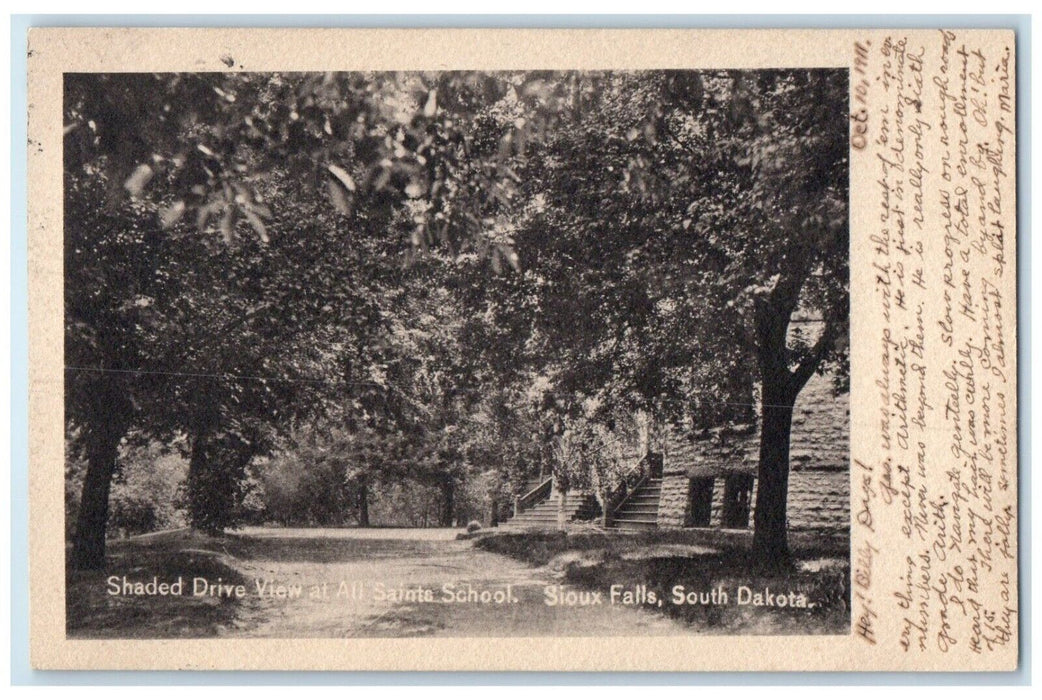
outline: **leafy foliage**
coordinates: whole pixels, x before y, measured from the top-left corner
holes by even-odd
[[[553,474],[561,487],[611,489],[628,463],[636,413],[684,431],[767,420],[766,406],[790,404],[812,372],[828,370],[844,381],[848,330],[845,78],[841,71],[753,71],[67,75],[65,99],[67,423],[74,447],[89,456],[79,528],[94,535],[82,561],[95,564],[120,442],[131,431],[184,446],[190,462],[185,491],[192,524],[214,532],[234,524],[249,508],[281,522],[328,524],[368,520],[369,500],[406,499],[409,512],[428,514],[415,500],[436,501],[437,520],[448,525],[510,498],[535,474]],[[788,452],[769,451],[760,468],[787,475]],[[821,319],[814,333],[789,325],[799,315]]]
[[[138,441],[127,442],[120,451],[118,469],[114,479],[108,525],[110,532],[125,535],[134,535],[153,531],[183,527],[187,521],[183,495],[188,468],[186,461],[179,451],[154,441],[143,442]],[[67,447],[70,457],[66,462],[65,497],[66,524],[69,536],[79,508],[84,476],[87,466],[82,454],[71,443]]]

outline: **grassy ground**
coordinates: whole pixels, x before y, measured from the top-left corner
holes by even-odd
[[[245,586],[251,594],[255,589],[255,578],[289,573],[305,564],[315,572],[346,562],[366,561],[379,568],[383,562],[430,554],[439,540],[451,540],[457,532],[433,529],[419,533],[394,530],[397,538],[375,529],[262,530],[254,527],[254,532],[232,533],[219,537],[210,537],[188,529],[109,542],[105,570],[84,572],[67,565],[66,608],[66,633],[73,638],[199,638],[241,633],[259,623],[258,602],[251,596],[243,600],[226,597],[191,596],[191,580],[200,576],[211,582]],[[155,577],[166,583],[181,577],[185,582],[185,593],[178,596],[109,595],[107,581],[111,576],[132,581],[150,581]]]
[[[475,548],[472,541],[456,539],[460,529],[314,529],[253,528],[213,539],[185,531],[110,542],[108,566],[102,573],[68,573],[67,632],[71,638],[138,638],[243,637],[312,638],[441,636],[474,637],[649,635],[676,634],[676,622],[660,614],[647,614],[636,607],[549,607],[543,603],[544,587],[562,582],[560,572]],[[248,595],[236,600],[192,597],[190,591],[174,597],[109,596],[105,590],[108,576],[140,581],[200,577],[245,585]],[[503,591],[508,585],[516,601],[510,605],[447,604],[439,594],[447,583],[456,590]],[[256,595],[257,580],[270,580],[281,585],[309,587],[329,583],[330,596],[317,598],[310,595],[282,599]],[[437,594],[432,602],[382,600],[374,595],[374,587],[429,588]],[[361,596],[342,598],[332,593],[344,581],[362,586]]]
[[[743,532],[711,530],[660,531],[632,534],[611,534],[582,530],[570,532],[492,534],[474,541],[477,547],[541,566],[560,569],[566,581],[591,590],[609,590],[614,583],[628,587],[644,584],[666,605],[644,604],[704,633],[731,634],[845,634],[849,627],[849,543],[845,537],[811,532],[793,533],[790,539],[794,564],[784,571],[763,571],[749,556],[750,534]],[[804,595],[808,607],[737,605],[740,585],[752,592]],[[672,604],[674,586],[684,586],[685,592],[722,590],[728,593],[728,605]]]
[[[191,578],[196,576],[232,584],[246,584],[246,580],[230,563],[224,541],[185,531],[156,536],[126,540],[110,544],[106,568],[102,571],[80,572],[67,567],[66,605],[67,633],[70,637],[161,638],[186,638],[214,636],[231,623],[238,603],[232,599],[183,596],[114,596],[107,593],[107,579],[111,576],[144,582],[157,576],[162,582],[184,577],[189,587]]]
[[[72,638],[334,637],[495,636],[569,636],[709,634],[813,634],[846,632],[848,621],[848,549],[845,540],[810,534],[793,536],[796,566],[783,574],[758,574],[744,555],[749,543],[747,533],[712,531],[661,531],[632,535],[577,528],[567,533],[487,533],[470,540],[455,540],[459,530],[255,529],[212,538],[185,530],[111,542],[105,572],[67,572],[67,634]],[[552,606],[544,603],[547,587],[599,591],[606,599],[613,584],[642,585],[666,595],[678,583],[692,590],[744,586],[802,593],[815,607],[800,609],[735,606],[614,605]],[[244,586],[249,593],[241,599],[220,597],[108,595],[108,577],[138,581],[185,579],[187,589],[194,577]],[[511,585],[515,605],[491,605],[396,601],[374,596],[375,587],[425,587],[439,593],[447,583],[456,589],[499,590]],[[266,580],[300,588],[351,581],[362,585],[366,593],[358,598],[320,597],[275,598],[256,594],[257,581]]]

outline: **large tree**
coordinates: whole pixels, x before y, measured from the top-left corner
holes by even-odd
[[[518,166],[527,207],[517,207],[515,238],[522,272],[486,303],[505,328],[524,327],[526,359],[551,373],[556,391],[598,397],[604,407],[628,406],[666,422],[686,418],[697,427],[752,421],[753,397],[757,396],[760,439],[754,549],[764,564],[783,564],[788,558],[786,518],[792,407],[811,374],[828,370],[845,382],[848,323],[848,275],[846,79],[843,71],[751,71],[558,75],[571,97],[572,109],[560,115],[560,128],[530,149]],[[819,319],[817,333],[795,333],[791,322],[800,312]]]
[[[73,551],[77,566],[99,566],[103,561],[107,495],[120,442],[132,427],[167,440],[184,434],[190,459],[188,490],[192,523],[213,532],[228,524],[248,460],[267,449],[274,435],[301,413],[319,413],[338,395],[342,396],[368,358],[366,334],[378,329],[372,284],[378,268],[338,238],[333,238],[307,207],[289,206],[267,224],[280,238],[266,246],[240,228],[241,240],[229,245],[179,225],[163,230],[150,206],[126,202],[102,208],[80,189],[102,190],[104,176],[79,174],[67,178],[66,258],[66,413],[88,462]],[[344,274],[355,266],[371,272],[364,279]],[[304,213],[303,225],[292,215]]]
[[[760,443],[755,514],[754,551],[761,563],[781,565],[788,561],[786,517],[792,411],[800,391],[814,373],[830,369],[841,387],[846,381],[849,322],[848,134],[846,120],[847,80],[845,71],[782,71],[730,76],[730,102],[737,107],[732,118],[718,121],[725,127],[715,133],[715,158],[708,160],[710,169],[716,163],[729,165],[735,174],[733,195],[725,188],[697,208],[710,213],[699,222],[717,254],[727,259],[721,273],[710,286],[711,300],[740,308],[749,328],[748,345],[757,362],[760,397]],[[820,320],[816,333],[793,332],[793,318],[803,312]]]
[[[335,394],[371,431],[420,435],[411,476],[441,487],[445,522],[476,445],[459,431],[488,409],[496,391],[514,395],[510,411],[524,415],[526,387],[541,385],[544,415],[531,421],[544,444],[562,439],[565,423],[593,404],[608,431],[619,410],[642,411],[661,421],[693,420],[698,426],[747,420],[756,383],[762,436],[755,544],[762,558],[784,553],[790,407],[809,376],[831,363],[842,370],[847,315],[845,78],[837,71],[717,72],[659,71],[643,73],[216,74],[66,77],[67,348],[71,423],[77,427],[90,463],[74,552],[78,565],[103,563],[105,507],[117,445],[133,424],[190,437],[198,526],[217,531],[225,524],[244,464],[310,404],[324,405]],[[820,314],[823,330],[810,338],[789,332],[792,319],[801,309]]]

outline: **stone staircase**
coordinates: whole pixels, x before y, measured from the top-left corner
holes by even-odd
[[[548,497],[514,517],[512,517],[502,524],[501,527],[512,528],[541,529],[552,529],[558,527],[558,501],[559,497],[557,493],[551,493]],[[594,495],[586,492],[570,492],[565,496],[564,511],[564,522],[592,520],[600,515],[601,509]]]
[[[658,521],[659,501],[662,488],[662,478],[648,478],[623,501],[615,511],[612,520],[612,526],[620,530],[633,531],[640,531],[658,528]]]

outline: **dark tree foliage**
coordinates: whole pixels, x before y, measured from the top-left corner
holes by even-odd
[[[189,459],[188,502],[192,525],[213,533],[235,524],[251,463],[270,454],[270,506],[304,523],[367,522],[372,490],[412,481],[437,492],[441,524],[460,521],[469,483],[485,483],[491,498],[506,500],[534,475],[553,473],[560,483],[605,490],[620,477],[619,443],[634,439],[635,418],[687,430],[757,422],[762,427],[754,545],[765,564],[786,560],[785,517],[792,404],[811,374],[827,370],[844,382],[848,326],[846,77],[840,70],[591,72],[68,75],[65,98],[67,423],[87,462],[72,556],[77,567],[102,566],[109,494],[121,444],[132,431],[183,445]],[[796,333],[790,321],[799,313],[822,319],[815,333]]]

